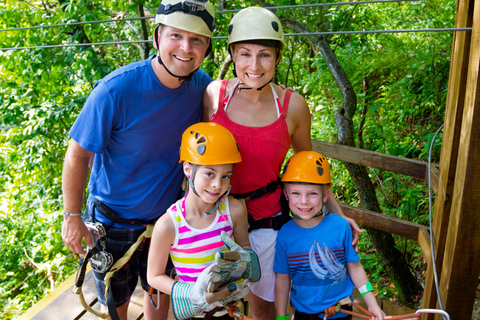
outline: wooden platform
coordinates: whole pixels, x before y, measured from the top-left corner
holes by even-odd
[[[64,282],[51,293],[29,309],[21,316],[16,319],[23,320],[31,319],[36,320],[89,320],[100,319],[88,312],[86,312],[80,303],[78,295],[73,293],[73,287],[75,279],[75,274]],[[128,320],[132,320],[143,319],[143,290],[139,284],[136,289],[129,305],[129,315]],[[83,286],[83,291],[86,302],[98,310],[100,307],[97,301],[92,271],[88,271],[85,278],[85,282]],[[399,315],[403,314],[414,313],[415,310],[393,304],[389,301],[378,299],[379,304],[387,315]],[[366,306],[356,289],[353,295],[356,302],[363,306]],[[175,320],[170,308],[168,320]],[[354,317],[355,320],[362,319]],[[249,315],[251,318],[251,311]]]

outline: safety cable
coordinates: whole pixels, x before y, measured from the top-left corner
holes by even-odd
[[[363,4],[387,3],[398,2],[405,2],[422,1],[426,0],[368,0],[364,1],[341,2],[331,3],[309,4],[302,5],[280,6],[268,7],[264,7],[270,10],[287,9],[308,8],[310,7],[331,6],[354,5]],[[25,27],[12,28],[4,29],[0,29],[0,32],[5,31],[12,31],[32,29],[47,28],[53,27],[72,26],[82,25],[89,24],[106,23],[128,21],[140,20],[149,19],[154,19],[156,16],[146,16],[144,17],[129,18],[117,19],[103,20],[91,21],[75,22],[62,24],[44,25]],[[233,9],[231,10],[225,10],[215,11],[215,14],[220,14],[237,12],[242,9]]]
[[[298,33],[287,33],[283,35],[287,37],[290,36],[315,36],[324,35],[347,34],[370,34],[393,33],[427,32],[439,32],[462,31],[471,31],[473,28],[432,28],[430,29],[413,29],[391,30],[377,30],[343,31],[312,32]],[[152,40],[135,40],[131,41],[104,42],[96,43],[82,43],[72,44],[50,45],[36,46],[20,47],[0,48],[0,51],[19,50],[31,49],[54,48],[84,46],[109,45],[118,44],[126,44],[141,43],[152,42]],[[211,38],[215,39],[227,39],[227,36],[217,36]]]
[[[434,243],[433,238],[432,205],[432,201],[431,178],[431,161],[433,145],[436,138],[439,132],[443,129],[444,125],[442,124],[433,137],[430,145],[428,157],[428,181],[429,203],[429,216],[430,238],[430,242],[432,257],[432,265],[434,273],[434,280],[440,309],[444,312],[444,309],[441,296],[438,282],[438,278],[436,265]],[[444,320],[447,320],[444,315]]]

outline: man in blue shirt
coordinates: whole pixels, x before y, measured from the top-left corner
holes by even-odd
[[[112,255],[114,262],[122,257],[131,245],[145,229],[145,225],[157,219],[177,199],[183,178],[182,167],[178,163],[178,152],[183,131],[200,120],[203,93],[211,78],[198,68],[211,49],[211,38],[214,25],[214,10],[210,2],[182,0],[163,0],[158,9],[156,17],[157,26],[154,36],[154,46],[158,51],[156,56],[122,67],[97,82],[69,133],[71,138],[64,162],[63,179],[64,220],[62,227],[62,237],[67,247],[75,253],[86,254],[81,242],[83,238],[90,248],[95,247],[84,221],[102,223],[106,230],[105,252]],[[120,319],[127,319],[128,305],[140,274],[145,294],[144,313],[146,319],[166,319],[168,311],[168,296],[162,295],[161,307],[157,311],[149,301],[146,268],[149,240],[140,252],[110,282],[110,292]],[[104,277],[106,273],[95,272],[98,300],[106,306]],[[83,221],[81,215],[83,194],[91,160],[91,173],[88,187],[89,195]],[[114,213],[113,217],[106,214],[105,210]]]

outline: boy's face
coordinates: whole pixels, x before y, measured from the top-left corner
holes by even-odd
[[[226,164],[222,165],[198,165],[193,179],[196,191],[202,200],[207,203],[214,203],[229,189],[234,166],[233,164]],[[184,172],[187,177],[191,176],[193,169],[193,165],[187,162],[184,162]]]
[[[329,194],[329,190],[328,186],[315,184],[302,184],[286,183],[284,191],[289,204],[290,210],[302,220],[309,220],[322,210],[323,204],[327,201]]]

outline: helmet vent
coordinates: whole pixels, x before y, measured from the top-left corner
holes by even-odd
[[[317,171],[320,176],[322,176],[324,172],[324,171],[323,167],[319,167],[321,166],[317,167]]]
[[[233,29],[233,24],[230,24],[228,28],[228,31],[229,35],[232,33]]]
[[[201,155],[203,155],[204,154],[206,150],[206,146],[204,145],[198,145],[197,148],[198,153]]]
[[[272,21],[271,24],[275,32],[278,32],[279,30],[279,26],[277,22],[276,21]]]

